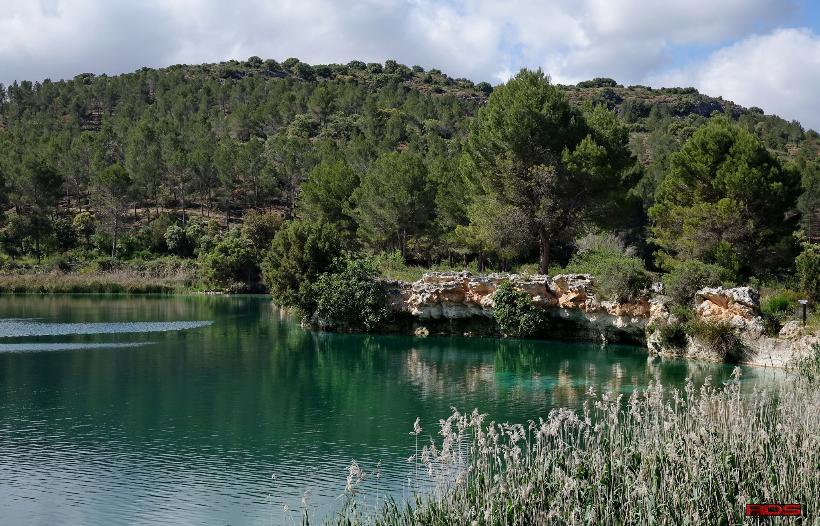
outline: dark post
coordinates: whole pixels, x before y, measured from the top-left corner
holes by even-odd
[[[798,301],[802,308],[802,322],[804,326],[806,325],[807,317],[807,305],[808,301],[806,300],[798,300]]]

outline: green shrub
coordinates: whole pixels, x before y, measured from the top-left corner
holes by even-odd
[[[331,271],[321,275],[313,285],[313,294],[316,304],[316,310],[313,317],[320,326],[356,330],[371,330],[378,327],[387,317],[387,301],[384,283],[378,279],[378,272],[371,261],[350,258],[350,256],[336,259]]]
[[[262,262],[263,279],[274,299],[280,306],[300,308],[306,314],[314,312],[316,305],[312,295],[312,286],[321,274],[329,270],[334,259],[341,255],[345,240],[337,228],[331,224],[298,220],[285,223],[277,232]]]
[[[163,212],[148,223],[141,231],[141,236],[146,247],[154,253],[160,254],[164,254],[168,252],[168,248],[165,237],[165,234],[169,227],[177,223],[176,219],[171,213]]]
[[[625,301],[637,297],[651,284],[651,278],[641,259],[613,251],[590,251],[576,254],[564,270],[564,272],[591,274],[595,279],[595,289],[597,294],[601,299],[617,301]]]
[[[820,248],[815,245],[811,245],[805,244],[803,252],[797,256],[795,261],[797,278],[800,289],[807,294],[814,300],[820,301]]]
[[[740,339],[736,331],[728,323],[711,323],[700,320],[690,320],[686,325],[686,333],[694,338],[699,340],[708,347],[717,352],[720,357],[726,362],[735,363],[742,360],[747,349]]]
[[[211,251],[200,254],[199,262],[202,278],[207,285],[216,287],[231,292],[239,292],[251,290],[258,281],[259,271],[254,252],[247,241],[233,232],[218,243],[214,247]]]
[[[709,264],[696,260],[687,260],[679,264],[670,272],[663,276],[664,291],[676,305],[692,305],[695,294],[701,288],[721,285],[730,278],[728,271],[720,266]]]
[[[761,303],[761,312],[777,317],[780,317],[787,314],[793,310],[794,306],[791,298],[786,293],[779,293],[765,298]]]
[[[279,214],[271,213],[261,213],[254,210],[251,210],[244,214],[241,230],[242,236],[248,240],[255,251],[261,253],[269,247],[277,231],[283,223],[283,219]]]
[[[776,335],[781,328],[784,322],[793,317],[798,308],[798,304],[797,300],[802,298],[803,296],[797,292],[786,289],[781,289],[765,295],[761,301],[761,313],[764,323],[766,333],[772,335]]]
[[[181,225],[174,224],[167,229],[164,235],[166,245],[169,251],[174,254],[185,257],[190,257],[193,253],[193,245],[188,238],[185,230]]]
[[[525,263],[527,264],[522,264],[518,266],[515,270],[516,273],[523,275],[536,275],[540,274],[539,264],[535,263]]]
[[[685,347],[687,343],[687,335],[685,325],[682,323],[675,323],[673,322],[660,324],[658,328],[660,342],[666,347],[677,349],[681,349]]]
[[[678,322],[683,323],[687,322],[694,318],[694,311],[691,307],[684,305],[672,305],[670,308],[670,314],[676,318]]]
[[[90,244],[90,239],[96,228],[96,220],[92,213],[85,211],[81,211],[72,218],[71,224],[78,238],[86,245]]]
[[[517,291],[506,281],[498,287],[493,297],[494,305],[493,314],[503,335],[524,338],[532,337],[544,332],[547,326],[547,315],[544,310],[534,305],[529,294],[522,291]]]

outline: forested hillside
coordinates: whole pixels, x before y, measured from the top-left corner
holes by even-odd
[[[384,64],[308,65],[294,58],[280,62],[252,57],[248,61],[142,70],[112,77],[82,74],[69,81],[24,82],[0,88],[0,241],[4,266],[22,270],[45,261],[65,270],[81,268],[90,261],[144,261],[168,256],[197,261],[205,280],[218,287],[258,281],[260,266],[286,266],[305,245],[325,239],[361,254],[375,254],[382,267],[448,265],[509,270],[523,264],[581,270],[594,268],[601,253],[614,251],[630,266],[666,271],[692,260],[719,267],[735,279],[779,277],[793,273],[801,238],[812,235],[812,214],[820,203],[819,134],[770,115],[685,88],[624,87],[609,79],[596,79],[573,86],[554,86],[539,73],[523,71],[506,86],[496,87],[390,61]],[[303,260],[297,267],[315,278],[333,259],[328,252],[326,265],[307,271]],[[265,281],[275,289],[274,270]]]

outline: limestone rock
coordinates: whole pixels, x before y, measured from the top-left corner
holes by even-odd
[[[716,287],[700,289],[696,294],[696,300],[700,302],[696,308],[696,316],[705,322],[717,324],[726,323],[753,338],[762,336],[764,329],[763,319],[759,314],[759,293],[751,287],[737,287],[733,288]]]
[[[795,339],[800,337],[805,334],[805,329],[801,322],[793,320],[785,323],[782,327],[779,332],[779,337],[786,339]]]

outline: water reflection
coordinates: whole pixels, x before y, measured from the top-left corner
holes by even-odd
[[[20,337],[2,346],[66,352],[0,352],[0,517],[9,524],[75,523],[92,524],[226,523],[283,523],[282,503],[297,510],[307,489],[315,518],[338,508],[349,462],[356,458],[367,471],[381,464],[380,494],[405,495],[410,468],[405,461],[415,445],[407,434],[417,416],[421,417],[425,441],[453,406],[465,411],[477,408],[496,420],[522,422],[544,416],[556,405],[579,407],[588,388],[628,392],[651,381],[680,386],[689,374],[698,382],[710,375],[718,382],[729,377],[732,367],[648,358],[642,350],[629,347],[507,340],[309,333],[271,306],[267,298],[237,297],[28,297],[0,298],[0,318],[54,325],[151,323],[174,324],[188,320],[214,320],[211,324],[188,330],[142,333],[80,333]],[[744,381],[765,383],[778,373],[745,368]]]

